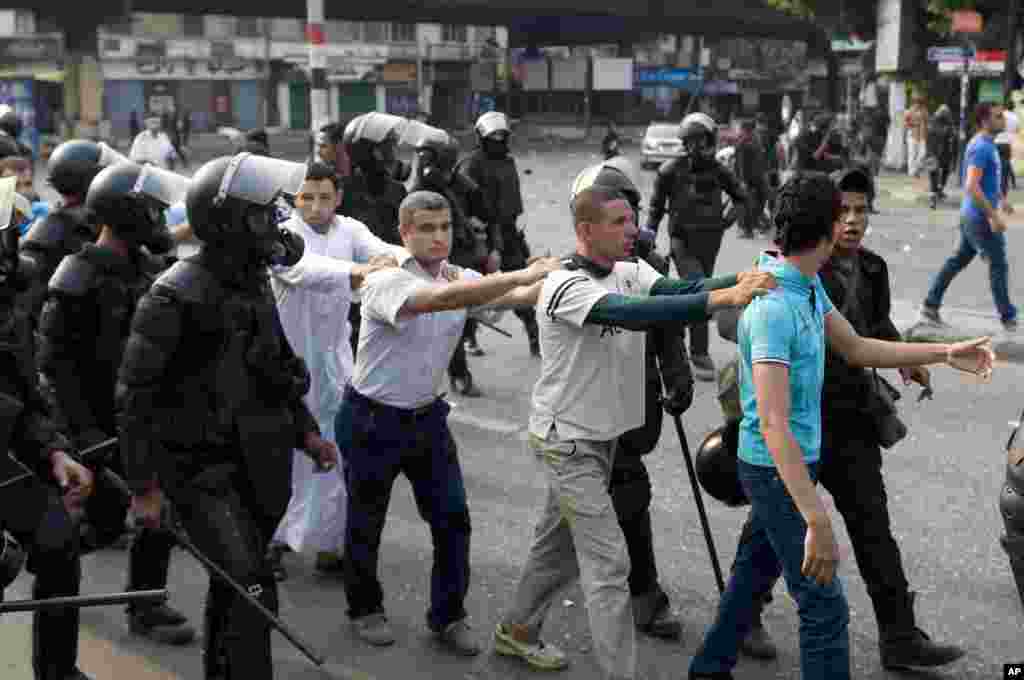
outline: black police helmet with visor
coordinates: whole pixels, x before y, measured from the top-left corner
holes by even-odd
[[[304,247],[301,237],[278,226],[290,213],[286,203],[297,194],[305,178],[307,166],[299,163],[241,152],[234,156],[215,159],[201,166],[193,177],[186,196],[186,206],[189,222],[199,240],[216,247],[249,253],[272,264],[291,265],[300,260]]]
[[[718,139],[718,127],[714,120],[705,113],[693,113],[686,116],[680,124],[678,135],[688,156],[694,161],[700,163],[709,163],[714,157]]]
[[[356,117],[349,122],[342,135],[342,143],[353,165],[370,176],[389,176],[397,181],[405,181],[411,173],[411,167],[397,159],[397,151],[404,127],[410,122],[406,119],[395,115],[376,112],[370,112]]]
[[[59,193],[66,196],[85,196],[91,181],[103,168],[122,162],[126,162],[130,160],[103,142],[98,143],[85,139],[72,139],[57,146],[50,155],[47,166],[47,181]]]
[[[0,105],[0,134],[7,135],[16,140],[21,136],[23,129],[22,122],[13,108],[9,105]]]
[[[414,127],[415,140],[411,139],[408,134],[404,135],[411,141],[416,153],[416,171],[418,182],[435,189],[443,189],[451,184],[458,158],[458,144],[448,133],[440,129],[418,123]]]
[[[128,160],[110,166],[100,171],[91,182],[85,200],[85,208],[98,224],[108,225],[120,239],[145,247],[153,254],[168,253],[175,245],[167,226],[165,216],[166,208],[182,200],[186,194],[190,179],[176,173],[151,165],[141,165]]]

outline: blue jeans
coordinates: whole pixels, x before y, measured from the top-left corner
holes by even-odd
[[[400,472],[409,479],[420,515],[430,526],[434,550],[430,607],[427,613],[428,626],[436,632],[467,616],[463,605],[469,582],[470,519],[464,484],[454,441],[447,425],[448,404],[440,399],[429,406],[414,412],[387,406],[361,396],[349,387],[336,420],[336,438],[345,463],[343,467],[348,493],[343,576],[350,617],[354,619],[383,611],[383,592],[378,577],[379,548],[393,484]]]
[[[1011,302],[1009,297],[1008,268],[1005,233],[995,233],[988,224],[960,218],[960,240],[956,253],[948,258],[932,282],[924,304],[928,307],[937,309],[941,306],[945,292],[955,276],[965,268],[980,254],[988,263],[991,290],[1000,317],[1003,322],[1017,320],[1017,309]]]
[[[735,565],[726,590],[721,599],[717,616],[689,668],[692,674],[708,674],[731,671],[736,664],[739,646],[750,630],[753,594],[765,592],[781,573],[785,578],[788,589],[798,605],[802,679],[807,680],[850,680],[850,655],[848,631],[849,611],[842,584],[837,573],[830,584],[823,586],[801,574],[806,526],[775,467],[752,466],[740,460],[739,473],[742,484],[752,503],[750,518],[751,530],[739,545]],[[817,478],[817,464],[808,465],[812,480]]]

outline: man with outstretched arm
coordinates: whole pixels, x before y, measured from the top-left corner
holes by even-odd
[[[706,322],[715,308],[744,305],[775,283],[770,275],[752,272],[729,277],[679,280],[660,276],[647,262],[630,260],[638,234],[634,211],[621,189],[601,184],[601,165],[585,170],[574,183],[571,202],[578,245],[566,271],[552,272],[544,282],[536,305],[542,357],[541,375],[535,387],[529,431],[531,445],[548,475],[548,493],[512,605],[495,632],[496,652],[520,658],[537,670],[563,669],[569,663],[562,652],[540,640],[540,628],[560,591],[581,579],[596,653],[608,679],[629,680],[635,679],[636,649],[632,601],[629,587],[630,559],[608,487],[618,438],[645,423],[645,333],[640,332],[655,326]]]

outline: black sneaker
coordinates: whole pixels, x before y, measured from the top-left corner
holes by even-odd
[[[701,381],[710,382],[716,380],[716,368],[714,362],[708,354],[699,355],[694,354],[691,359],[694,377]]]
[[[965,653],[959,646],[938,644],[930,640],[928,635],[917,628],[905,636],[888,638],[879,642],[882,666],[888,670],[919,668],[929,668],[947,665],[963,657]]]
[[[944,328],[949,326],[940,316],[938,308],[922,305],[919,314],[919,318],[920,322],[933,326]]]
[[[182,645],[187,644],[195,638],[195,631],[187,622],[187,618],[179,612],[164,604],[146,606],[139,606],[129,609],[128,614],[131,633],[144,636],[161,643],[172,645]]]
[[[1012,334],[1016,334],[1019,329],[1019,324],[1017,319],[1010,319],[1012,320],[1003,321],[1002,324],[1005,333]]]

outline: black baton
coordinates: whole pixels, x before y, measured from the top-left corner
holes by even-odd
[[[702,498],[702,494],[696,478],[693,462],[681,420],[680,415],[673,415],[673,418],[688,472],[710,557],[720,595],[724,593],[725,587],[720,565]]]
[[[16,612],[41,610],[59,608],[77,608],[123,604],[151,603],[156,604],[166,601],[168,594],[165,588],[156,590],[134,591],[102,595],[72,596],[30,600],[19,600],[0,603],[0,614]]]

